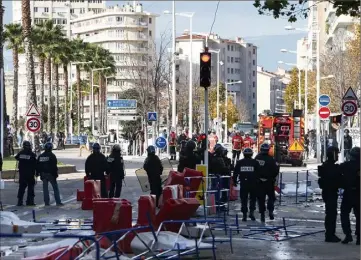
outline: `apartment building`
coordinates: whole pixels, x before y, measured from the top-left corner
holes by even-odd
[[[199,82],[199,53],[203,51],[206,42],[207,40],[209,49],[212,53],[212,80],[214,87],[217,83],[217,52],[219,52],[220,61],[219,80],[222,83],[228,83],[241,81],[243,82],[232,85],[228,85],[228,93],[235,95],[235,104],[241,111],[242,103],[246,105],[246,109],[239,112],[247,113],[248,122],[257,123],[257,47],[250,43],[245,42],[242,38],[238,37],[234,40],[226,39],[222,38],[216,34],[207,35],[209,34],[198,33],[192,35],[192,46],[190,43],[190,36],[187,30],[180,36],[176,38],[176,47],[178,55],[177,68],[177,82],[185,84],[189,78],[189,74],[190,50],[192,47],[192,54],[193,69],[194,73],[193,77],[196,87]]]
[[[52,0],[54,1],[46,0],[31,0],[31,15],[33,24],[39,23],[45,20],[52,19],[55,24],[63,26],[65,35],[66,34],[69,38],[71,34],[71,25],[70,21],[88,12],[94,13],[101,12],[105,7],[106,1],[102,0]],[[26,79],[25,55],[19,55],[19,77],[18,116],[24,116],[27,110],[25,106],[26,102],[26,88],[27,84]],[[12,15],[14,23],[21,23],[21,1],[12,1]],[[37,100],[40,101],[40,78],[37,58],[34,56],[35,75],[37,94]],[[59,81],[60,89],[59,94],[63,103],[64,89],[63,83],[64,77],[61,67],[59,70]],[[45,81],[45,103],[47,103],[47,96],[49,87]]]
[[[86,42],[97,44],[110,51],[113,56],[116,63],[116,75],[107,81],[107,87],[108,97],[114,99],[121,98],[120,93],[125,90],[133,87],[137,87],[140,79],[146,80],[147,76],[147,71],[152,68],[153,57],[156,52],[155,48],[156,22],[157,15],[144,11],[142,4],[136,3],[135,5],[127,4],[120,6],[107,7],[98,13],[91,13],[85,14],[78,18],[72,20],[72,38],[79,37]],[[85,111],[84,118],[89,118],[89,99],[85,103]],[[117,124],[109,120],[110,127]]]

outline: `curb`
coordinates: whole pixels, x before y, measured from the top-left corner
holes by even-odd
[[[58,174],[68,174],[72,173],[77,172],[76,167],[77,166],[71,165],[65,165],[63,166],[58,166]],[[16,170],[4,170],[6,171],[2,171],[1,176],[2,179],[14,179],[15,171]]]

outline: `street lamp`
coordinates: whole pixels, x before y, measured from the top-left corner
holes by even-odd
[[[110,69],[110,67],[106,67],[102,68],[96,68],[91,70],[91,120],[92,130],[92,134],[94,137],[95,125],[95,119],[94,98],[94,88],[93,79],[94,71],[100,71]],[[98,105],[99,107],[99,104]]]
[[[217,136],[219,136],[219,125],[220,111],[219,107],[220,95],[219,91],[220,85],[220,65],[223,65],[220,60],[220,49],[216,50],[211,50],[210,48],[209,52],[218,54],[217,55],[217,99],[216,110],[217,124],[216,128]]]
[[[73,109],[73,83],[71,75],[72,75],[72,65],[81,65],[94,63],[91,61],[87,61],[85,62],[71,62],[70,65],[70,74],[69,72],[70,80],[70,111],[74,110]],[[71,117],[71,113],[69,113],[70,120],[69,121],[70,123],[68,127],[69,127],[70,139],[70,143],[74,142],[73,141],[72,139],[73,133],[73,120]],[[78,112],[79,114],[79,111]]]
[[[224,139],[224,143],[227,143],[228,131],[228,85],[241,84],[242,82],[240,79],[239,81],[233,82],[229,82],[225,83],[226,87],[225,96],[225,126]]]
[[[190,19],[190,27],[189,31],[190,39],[190,45],[189,66],[189,117],[188,115],[189,121],[189,137],[192,137],[193,131],[193,80],[193,52],[193,46],[192,25],[192,19],[195,13],[193,12],[189,12],[175,13],[175,10],[173,10],[173,13],[169,11],[164,11],[164,14],[174,14],[178,16],[186,17]]]
[[[291,63],[286,63],[282,61],[278,61],[279,64],[283,64],[291,66],[295,66],[298,70],[298,107],[299,109],[303,108],[301,106],[301,71],[299,67],[298,68],[297,64]],[[282,53],[282,50],[286,50],[284,49],[281,50]],[[286,51],[287,53],[287,50]]]
[[[105,96],[106,97],[105,100],[106,98],[105,102],[107,103],[103,104],[106,106],[107,105],[108,93],[108,79],[116,77],[113,75],[111,76],[106,76],[105,79]],[[108,133],[108,124],[107,115],[105,118],[106,133]],[[117,135],[118,137],[118,134]]]

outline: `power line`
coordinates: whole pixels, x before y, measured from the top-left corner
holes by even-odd
[[[209,34],[213,33],[212,32],[212,30],[216,20],[218,10],[220,2],[220,0],[219,0],[217,4],[216,9],[214,15],[213,23],[212,23]]]

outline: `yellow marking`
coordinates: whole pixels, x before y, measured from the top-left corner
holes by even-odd
[[[298,140],[295,140],[288,150],[294,152],[300,152],[304,151],[304,149],[302,145],[300,144]]]

